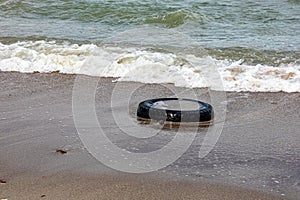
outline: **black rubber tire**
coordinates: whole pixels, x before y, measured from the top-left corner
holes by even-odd
[[[161,121],[161,120],[169,122],[207,122],[213,120],[214,116],[214,113],[213,108],[210,104],[206,103],[196,100],[189,99],[169,98],[161,98],[157,99],[152,99],[144,101],[140,103],[137,109],[137,117],[140,118],[150,120],[154,120]],[[155,108],[153,107],[154,103],[161,101],[170,101],[168,100],[172,100],[191,101],[196,102],[200,105],[199,109],[193,110],[172,110]]]

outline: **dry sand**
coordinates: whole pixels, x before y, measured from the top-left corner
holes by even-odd
[[[202,159],[197,157],[203,134],[207,128],[201,128],[195,141],[184,155],[174,163],[164,169],[146,174],[127,174],[113,170],[100,163],[84,148],[75,129],[72,112],[72,92],[75,76],[58,74],[32,74],[10,73],[0,72],[0,84],[0,199],[282,199],[296,199],[300,194],[300,117],[300,93],[227,93],[227,116],[221,137],[212,152]],[[163,134],[155,139],[152,146],[146,145],[117,133],[119,128],[112,125],[105,128],[106,132],[115,143],[124,148],[138,146],[141,151],[162,146],[169,138]],[[136,105],[139,101],[147,98],[167,96],[171,94],[169,90],[159,85],[144,85],[136,83],[122,83],[126,87],[142,87],[132,95],[131,104],[132,117]],[[109,103],[111,94],[115,85],[111,79],[100,78],[96,98],[97,105]],[[110,116],[104,117],[100,114],[109,112],[109,108],[104,109],[103,106],[96,106],[98,114],[103,122],[110,121]],[[204,90],[198,89],[197,93],[202,100],[209,101],[209,94]]]

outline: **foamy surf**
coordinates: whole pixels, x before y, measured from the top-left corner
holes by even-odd
[[[59,71],[60,73],[77,74],[81,74],[104,77],[115,77],[119,81],[130,81],[146,83],[171,83],[181,87],[195,88],[208,87],[214,90],[237,91],[266,92],[300,92],[300,68],[299,64],[291,63],[287,63],[277,66],[273,66],[261,64],[254,65],[244,64],[242,60],[235,61],[227,60],[218,60],[208,55],[200,57],[189,54],[178,55],[174,53],[160,52],[139,48],[126,48],[107,46],[102,46],[91,44],[84,44],[80,45],[76,44],[41,41],[24,41],[11,44],[0,44],[0,71],[14,71],[30,73],[35,72],[50,72]],[[217,82],[218,79],[223,82]]]

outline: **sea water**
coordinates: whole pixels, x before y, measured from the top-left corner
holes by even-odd
[[[81,74],[104,77],[115,77],[119,81],[135,81],[147,83],[172,83],[177,86],[193,88],[202,87],[225,91],[300,92],[300,0],[267,0],[263,1],[253,0],[243,0],[239,1],[227,0],[188,0],[184,1],[158,0],[148,0],[144,1],[128,0],[123,1],[101,0],[0,0],[0,71],[36,72],[49,72],[58,71],[62,73]],[[215,79],[222,79],[223,86],[214,85]]]

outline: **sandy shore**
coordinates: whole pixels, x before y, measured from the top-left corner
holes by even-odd
[[[26,74],[1,72],[0,109],[0,199],[296,199],[300,194],[300,122],[300,93],[227,93],[227,115],[221,136],[213,150],[205,157],[201,159],[197,157],[200,145],[207,128],[200,128],[195,140],[186,153],[174,163],[158,171],[145,174],[129,174],[113,170],[98,162],[85,148],[79,138],[74,123],[72,111],[72,91],[76,76],[72,75],[52,74]],[[104,129],[109,138],[121,147],[134,151],[146,151],[160,147],[168,141],[171,134],[167,135],[162,134],[155,138],[150,145],[128,138],[124,134],[120,134],[117,126],[112,123]],[[159,85],[132,83],[122,83],[125,88],[141,88],[131,95],[130,104],[133,117],[135,106],[139,101],[147,98],[167,96],[171,94],[169,90]],[[109,113],[109,107],[105,107],[111,100],[110,98],[115,85],[110,78],[100,78],[95,98],[97,113],[103,124],[111,120],[111,116],[103,117],[103,113]],[[195,90],[200,99],[210,101],[209,93],[205,90]],[[177,91],[184,90],[177,87]]]

